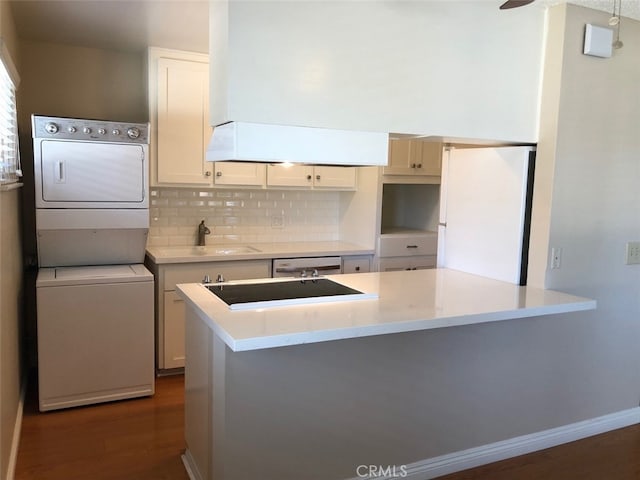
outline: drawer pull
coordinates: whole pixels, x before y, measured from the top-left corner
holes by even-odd
[[[184,300],[181,298],[176,298],[178,299],[173,299],[173,303],[184,303]]]
[[[416,245],[407,245],[406,248],[411,249],[416,249],[419,247]]]

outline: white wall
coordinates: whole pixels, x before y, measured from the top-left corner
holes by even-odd
[[[599,302],[597,310],[580,314],[580,322],[571,328],[561,323],[549,329],[549,337],[567,339],[566,352],[557,352],[558,367],[571,379],[562,395],[564,401],[575,406],[573,416],[586,418],[637,406],[640,399],[640,323],[640,265],[625,265],[625,242],[640,240],[640,139],[638,127],[640,123],[640,97],[637,92],[640,81],[640,22],[623,19],[621,37],[625,46],[608,59],[581,55],[585,23],[606,25],[609,14],[569,5],[554,7],[550,13],[550,36],[556,40],[549,47],[535,185],[530,283],[593,298]],[[561,269],[548,268],[548,254],[551,247],[562,247]]]
[[[500,12],[494,2],[396,1],[331,2],[229,1],[214,0],[211,4],[211,113],[214,126],[229,120],[448,136],[455,137],[536,142],[537,137],[537,113],[544,15],[542,5]]]

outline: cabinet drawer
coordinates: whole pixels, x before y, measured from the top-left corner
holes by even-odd
[[[171,265],[164,266],[164,276],[163,289],[166,291],[174,290],[176,284],[185,283],[200,283],[207,274],[213,282],[220,273],[227,280],[236,280],[258,278],[267,278],[271,276],[271,264],[270,260],[245,260],[241,261],[217,262],[207,262]]]
[[[381,272],[388,271],[407,270],[436,268],[436,255],[429,255],[427,256],[401,257],[381,258],[379,261],[379,269]]]
[[[348,256],[342,258],[342,272],[346,274],[347,273],[363,273],[370,272],[370,256]]]
[[[419,255],[437,255],[437,233],[427,233],[429,234],[419,235],[414,234],[408,235],[395,234],[389,235],[380,235],[378,252],[380,257],[412,256]]]

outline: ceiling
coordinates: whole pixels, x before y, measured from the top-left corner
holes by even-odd
[[[208,0],[10,0],[18,36],[22,39],[128,51],[142,51],[148,46],[153,46],[208,53]],[[614,0],[569,0],[571,3],[608,12],[612,11]],[[640,0],[622,0],[622,16],[640,20]],[[568,0],[539,0],[526,8],[537,8],[562,3]],[[498,6],[505,0],[475,0],[480,1],[494,1],[498,13]]]

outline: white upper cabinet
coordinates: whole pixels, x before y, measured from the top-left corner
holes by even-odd
[[[267,166],[267,186],[292,187],[306,187],[311,188],[313,185],[313,175],[314,167],[305,165],[283,165],[271,164]]]
[[[401,175],[420,176],[441,177],[442,149],[442,143],[436,142],[429,142],[412,139],[393,139],[389,141],[389,158],[388,165],[383,168],[383,175]]]
[[[357,168],[351,167],[315,166],[301,165],[267,165],[267,186],[272,187],[312,188],[319,189],[350,190],[354,190],[356,187]]]
[[[150,158],[152,185],[193,185],[210,186],[212,182],[212,165],[203,159],[212,130],[209,124],[209,68],[207,55],[163,49],[150,48],[148,57],[149,100],[151,129],[150,148]]]
[[[215,185],[226,186],[241,186],[264,187],[266,176],[266,166],[260,163],[244,162],[215,162],[211,164],[214,169],[214,181]]]
[[[314,169],[314,188],[329,188],[351,190],[356,188],[356,178],[357,170],[353,167],[316,166]]]

